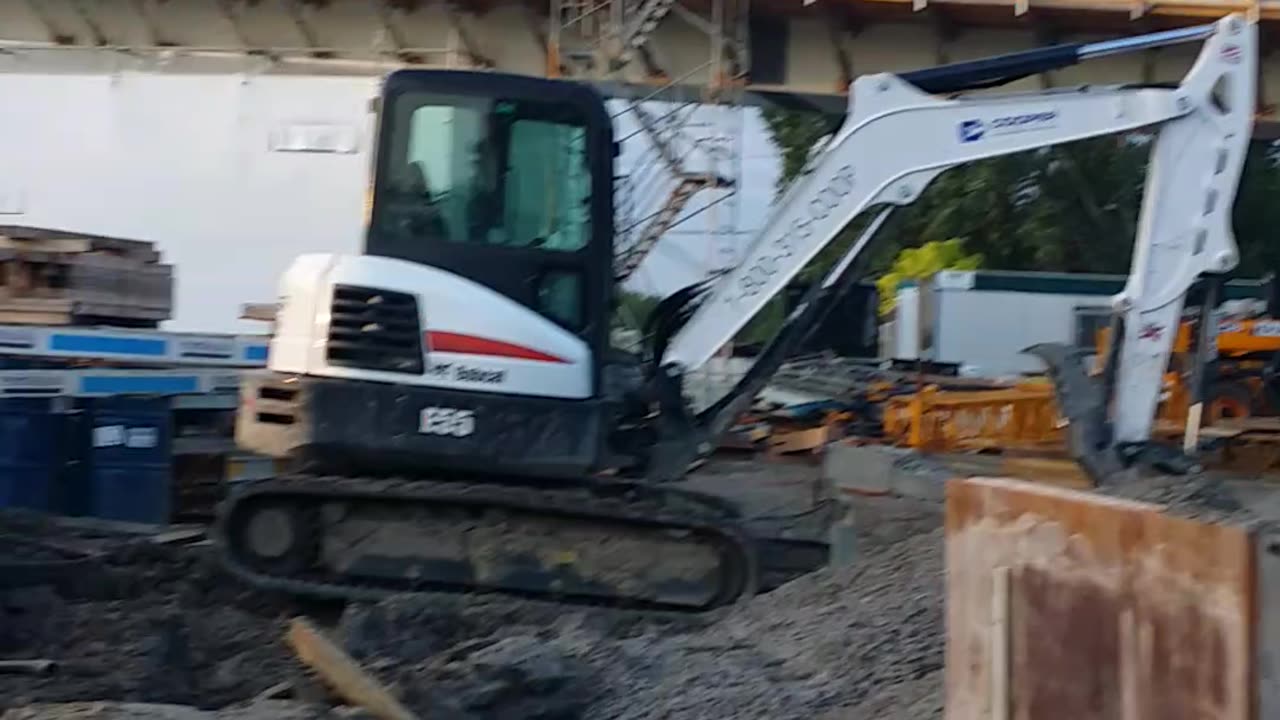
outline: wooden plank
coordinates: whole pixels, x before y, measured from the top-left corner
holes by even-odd
[[[0,235],[0,248],[31,252],[54,253],[79,253],[88,252],[93,248],[90,241],[82,238],[56,237],[32,239],[16,239],[11,237]]]
[[[817,427],[779,432],[775,431],[769,439],[769,453],[776,455],[803,452],[813,452],[825,447],[830,438],[830,430],[828,425]]]
[[[991,675],[997,666],[991,616],[997,573],[1009,573],[1008,718],[1136,720],[1145,719],[1252,720],[1253,697],[1252,540],[1245,528],[1205,523],[1165,515],[1159,506],[1033,483],[994,478],[967,478],[949,482],[946,508],[947,676],[946,718],[954,720],[999,716],[998,682]]]
[[[291,623],[287,635],[288,641],[301,661],[310,667],[346,701],[363,708],[381,720],[415,720],[416,716],[399,702],[385,687],[369,674],[355,661],[304,618],[295,618]]]
[[[239,319],[252,320],[266,322],[273,322],[275,321],[278,308],[278,304],[272,303],[247,303],[241,305],[241,309]]]
[[[1244,432],[1280,432],[1280,417],[1249,417],[1245,418],[1225,418],[1214,425],[1224,428],[1238,429]]]
[[[0,324],[11,325],[74,325],[74,318],[69,312],[63,313],[44,311],[38,312],[5,310],[2,303],[0,303]]]
[[[41,241],[61,239],[73,239],[87,241],[94,250],[105,250],[128,256],[144,262],[158,262],[159,254],[153,242],[133,239],[128,239],[55,229],[23,226],[0,225],[0,236],[22,241]]]
[[[1240,428],[1217,425],[1212,425],[1201,428],[1200,432],[1201,438],[1220,439],[1228,439],[1240,436],[1244,431]]]

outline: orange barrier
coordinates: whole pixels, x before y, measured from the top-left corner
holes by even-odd
[[[1058,412],[1052,386],[1047,381],[1022,383],[1006,389],[966,391],[944,391],[931,386],[913,394],[890,397],[883,402],[882,432],[894,444],[928,452],[967,452],[987,450],[1020,450],[1051,451],[1064,449],[1064,421]],[[1187,414],[1187,397],[1177,373],[1168,373],[1165,377],[1165,391],[1157,416],[1157,432],[1163,434],[1181,434]],[[1215,412],[1206,413],[1206,420],[1216,421]]]
[[[995,449],[1051,449],[1061,447],[1063,442],[1051,385],[1044,383],[1026,383],[1007,389],[971,391],[943,391],[931,386],[914,394],[889,398],[883,405],[883,432],[896,444],[931,452],[950,452]]]

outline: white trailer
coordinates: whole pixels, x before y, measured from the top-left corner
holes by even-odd
[[[1043,364],[1038,358],[1020,353],[1025,347],[1044,342],[1067,342],[1087,351],[1095,346],[1096,331],[1109,323],[1111,298],[1123,289],[1126,277],[1106,275],[984,271],[943,271],[923,283],[905,282],[898,287],[893,320],[887,327],[892,336],[891,357],[961,364],[963,373],[988,378],[1043,372]],[[1263,299],[1265,290],[1262,281],[1239,280],[1226,283],[1226,300]]]

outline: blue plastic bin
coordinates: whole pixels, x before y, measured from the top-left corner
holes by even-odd
[[[55,511],[55,487],[62,464],[58,451],[64,414],[54,412],[52,401],[46,398],[0,398],[0,507],[16,507],[48,512]]]
[[[166,523],[170,520],[172,501],[171,413],[168,397],[111,396],[89,400],[89,423],[87,459],[89,492],[92,498],[89,514],[100,518],[147,523]]]

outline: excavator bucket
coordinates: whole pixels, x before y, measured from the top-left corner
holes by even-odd
[[[1036,356],[1047,366],[1049,378],[1052,382],[1059,411],[1067,420],[1067,451],[1097,485],[1104,484],[1124,467],[1111,446],[1111,435],[1107,417],[1108,398],[1102,384],[1089,375],[1085,367],[1083,354],[1075,348],[1061,343],[1042,343],[1023,349],[1024,353]]]

